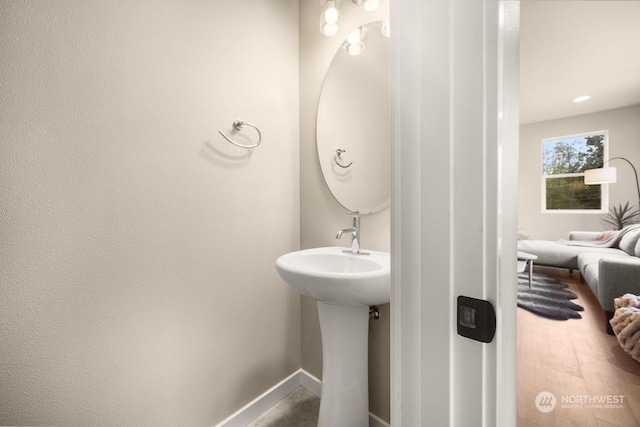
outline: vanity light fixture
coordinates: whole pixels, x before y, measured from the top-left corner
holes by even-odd
[[[341,19],[341,14],[338,8],[340,0],[322,0],[323,8],[320,18],[320,30],[323,35],[330,37],[335,36],[338,32]]]
[[[573,100],[573,102],[578,103],[583,102],[591,98],[589,97],[591,96],[585,95],[577,97]]]
[[[320,0],[322,7],[320,18],[320,30],[323,35],[330,37],[334,36],[339,32],[341,20],[340,4],[341,0]],[[378,10],[380,6],[380,0],[352,0],[352,3],[357,6],[363,6],[366,12],[373,12]],[[383,34],[388,37],[388,20],[386,26],[386,33],[383,27]],[[352,50],[357,50],[357,48],[352,48]]]

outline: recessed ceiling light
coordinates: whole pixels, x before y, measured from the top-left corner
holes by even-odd
[[[591,96],[585,95],[584,96],[580,96],[574,99],[573,102],[580,103],[578,102],[583,102],[591,98],[589,97]]]

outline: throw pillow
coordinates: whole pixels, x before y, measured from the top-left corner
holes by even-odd
[[[625,233],[620,240],[618,245],[620,249],[621,249],[631,256],[636,255],[637,249],[637,244],[639,240],[640,236],[640,229],[635,229],[637,230],[632,230]]]

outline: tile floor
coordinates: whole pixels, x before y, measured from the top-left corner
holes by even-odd
[[[246,427],[316,427],[317,423],[320,404],[320,399],[305,388],[299,387],[284,398]]]

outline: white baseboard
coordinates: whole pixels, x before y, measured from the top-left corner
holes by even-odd
[[[215,427],[245,427],[301,385],[300,374],[303,370],[298,370],[249,403],[220,423]]]
[[[301,385],[318,397],[321,397],[322,382],[304,370],[300,369],[295,372],[252,401],[220,423],[215,427],[245,427]],[[369,427],[390,427],[390,425],[378,417],[369,412]]]
[[[369,413],[369,427],[390,427],[390,424],[371,413]]]
[[[322,381],[305,371],[301,369],[300,371],[301,385],[312,393],[319,398],[321,397],[322,385]]]

